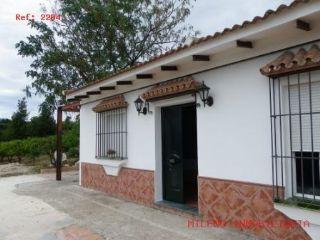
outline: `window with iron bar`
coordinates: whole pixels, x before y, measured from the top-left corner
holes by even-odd
[[[320,172],[319,163],[320,141],[320,71],[316,71],[292,74],[285,76],[269,78],[270,96],[271,136],[273,192],[274,198],[276,200],[294,199],[310,201],[315,205],[320,205]]]
[[[127,108],[119,108],[102,112],[96,113],[96,158],[107,159],[121,160],[127,158]]]

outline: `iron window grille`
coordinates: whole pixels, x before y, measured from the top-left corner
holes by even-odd
[[[114,159],[121,160],[127,158],[127,108],[119,108],[111,110],[97,113],[96,114],[96,158],[107,159]]]
[[[287,199],[302,200],[316,205],[320,205],[320,172],[319,163],[320,141],[320,71],[312,71],[314,72],[299,73],[273,78],[269,78],[270,100],[271,132],[272,168],[273,195],[275,201],[279,201]]]

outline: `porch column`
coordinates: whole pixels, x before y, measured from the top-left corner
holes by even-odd
[[[56,179],[57,181],[61,181],[61,174],[62,156],[62,106],[59,106],[57,110],[57,125],[56,132],[57,136],[56,143],[56,154],[57,152],[56,161]]]

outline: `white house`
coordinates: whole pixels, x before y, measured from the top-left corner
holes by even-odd
[[[66,91],[68,101],[80,101],[81,108],[80,113],[80,185],[99,190],[111,195],[154,207],[174,208],[196,214],[205,219],[228,221],[229,227],[235,227],[234,223],[238,221],[261,222],[263,226],[253,225],[249,227],[241,226],[242,230],[265,239],[320,239],[320,211],[309,208],[320,208],[320,168],[319,164],[320,134],[320,0],[296,0],[289,6],[281,6],[275,11],[267,11],[263,17],[257,17],[219,33],[199,39],[148,61],[78,89]],[[287,227],[290,219],[305,221],[302,225]]]

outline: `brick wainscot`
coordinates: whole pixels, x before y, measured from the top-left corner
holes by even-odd
[[[277,224],[290,222],[289,218],[274,208],[274,204],[272,198],[272,186],[259,184],[225,180],[201,177],[198,178],[199,192],[199,201],[198,203],[200,215],[205,219],[210,220],[218,220],[229,223],[229,227],[235,227],[234,223],[247,220],[249,221],[267,223],[273,223]],[[295,226],[291,228],[288,226],[271,226],[265,225],[260,227],[253,224],[252,226],[239,228],[239,225],[235,226],[239,229],[252,235],[258,236],[270,240],[307,240],[311,239],[307,233],[303,229],[300,225]],[[300,219],[304,221],[308,219]]]
[[[198,205],[201,218],[205,220],[219,220],[232,223],[245,220],[251,221],[276,222],[288,221],[290,219],[274,208],[272,197],[272,186],[241,182],[201,177],[198,177],[199,195],[199,200]],[[81,163],[81,175],[82,186],[104,192],[111,196],[118,197],[138,203],[150,206],[154,206],[154,172],[150,171],[127,168],[122,168],[118,176],[110,176],[105,173],[103,166],[95,164]],[[265,226],[261,227],[244,227],[239,229],[252,235],[258,236],[270,240],[309,240],[311,239],[300,226],[292,228],[286,227],[272,227]],[[228,227],[235,227],[231,223]]]
[[[107,193],[108,195],[117,197],[150,206],[154,203],[154,172],[150,171],[127,168],[122,168],[120,171],[118,176],[111,176],[106,174],[103,166],[95,164],[83,163],[81,165],[81,182],[82,186],[88,188],[98,190]]]

